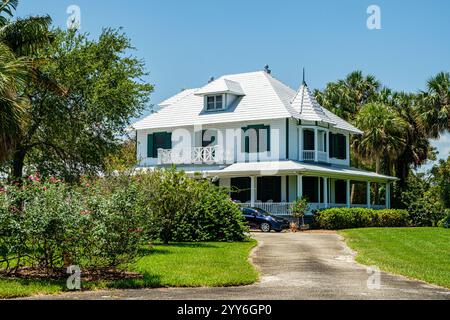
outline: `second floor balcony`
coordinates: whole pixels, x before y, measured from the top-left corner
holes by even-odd
[[[195,147],[188,149],[158,149],[158,164],[164,165],[167,164],[214,164],[219,163],[223,161],[223,152],[221,146],[210,146],[206,147]]]

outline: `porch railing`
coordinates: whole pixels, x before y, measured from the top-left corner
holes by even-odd
[[[158,149],[158,164],[189,164],[204,163],[208,164],[217,163],[221,161],[221,150],[219,146],[213,146],[209,147],[195,147],[187,150],[182,148],[180,149]]]
[[[328,162],[328,157],[327,152],[322,151],[318,151],[318,161],[321,162]]]
[[[259,208],[264,210],[275,215],[282,216],[288,216],[292,215],[292,210],[293,202],[286,202],[274,203],[270,202],[268,203],[256,202],[255,205],[256,208]],[[309,203],[307,213],[310,214],[317,210],[324,209],[326,208],[325,204],[321,203]],[[327,207],[330,208],[343,208],[348,206],[345,204],[329,203]],[[371,208],[376,209],[383,209],[386,207],[383,205],[372,205]],[[240,206],[245,207],[251,207],[251,204],[247,202],[248,203],[239,203]],[[350,207],[368,207],[365,205],[355,204]]]

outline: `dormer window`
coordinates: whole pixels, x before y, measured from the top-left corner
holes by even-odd
[[[207,96],[206,99],[206,109],[207,111],[211,111],[222,110],[224,107],[223,99],[223,95],[216,95],[212,96]]]

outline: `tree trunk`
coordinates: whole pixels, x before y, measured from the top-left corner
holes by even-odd
[[[374,194],[375,192],[374,202],[375,204],[379,204],[379,186],[378,182],[374,184]],[[381,159],[382,158],[378,157],[376,159],[376,173],[379,174],[380,174],[381,170]],[[371,190],[367,191],[370,192],[370,191]]]
[[[14,154],[13,158],[12,167],[12,180],[19,182],[21,181],[23,176],[23,172],[24,162],[26,154],[26,151],[22,149],[18,149]]]

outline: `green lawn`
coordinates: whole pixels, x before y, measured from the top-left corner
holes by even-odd
[[[220,243],[216,242],[198,243],[185,243],[171,244],[167,246],[161,245],[156,245],[142,258],[126,269],[141,273],[144,278],[116,281],[107,281],[91,283],[82,283],[83,289],[122,288],[161,287],[227,286],[250,284],[258,280],[258,273],[248,261],[249,252],[256,245],[256,241],[236,243]],[[33,281],[0,279],[0,298],[20,297],[39,294],[54,294],[64,291],[65,281]]]
[[[340,232],[346,239],[347,244],[358,253],[356,260],[361,263],[367,265],[376,265],[381,269],[388,272],[399,274],[414,278],[445,287],[450,288],[450,229],[438,228],[369,228],[367,229],[359,229],[345,230]]]

